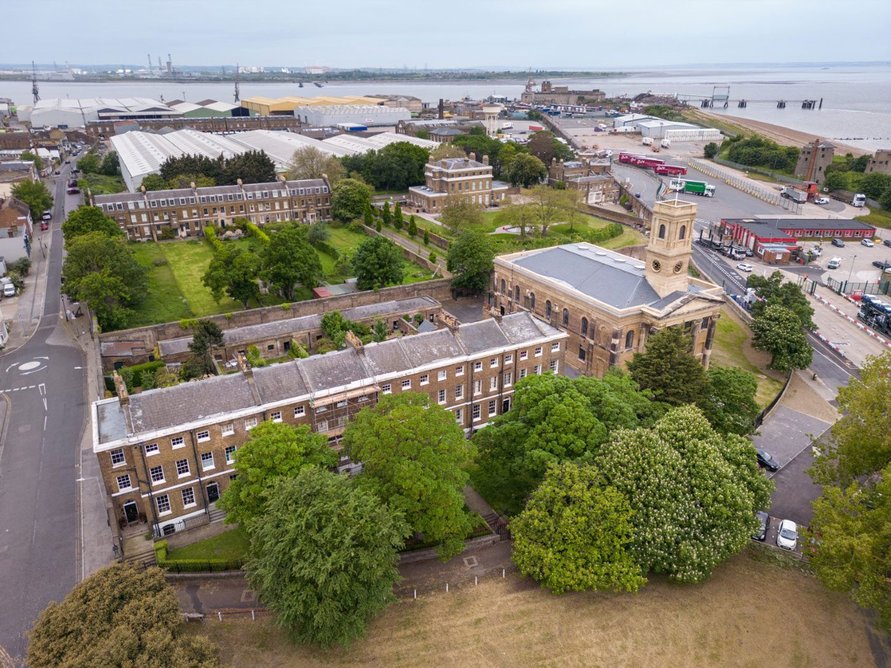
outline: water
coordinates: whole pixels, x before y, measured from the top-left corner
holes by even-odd
[[[711,96],[714,86],[730,86],[730,99],[764,100],[768,102],[750,102],[747,109],[738,109],[733,101],[726,111],[718,109],[713,111],[775,124],[818,135],[869,151],[879,148],[891,148],[891,64],[824,66],[753,66],[654,71],[632,70],[620,77],[566,79],[553,82],[583,89],[600,88],[610,96],[625,94],[631,96],[644,92]],[[411,95],[433,104],[439,99],[483,98],[492,95],[518,98],[526,82],[519,80],[492,80],[488,81],[440,82],[391,81],[387,82],[329,83],[321,89],[309,84],[302,88],[290,83],[241,83],[241,98],[253,96],[281,97],[289,95],[308,97],[322,96],[399,94]],[[233,100],[232,83],[207,83],[185,84],[155,81],[137,83],[100,83],[40,82],[41,97],[145,97],[197,101],[206,99]],[[31,82],[0,82],[0,97],[10,97],[19,104],[29,104],[31,97]],[[790,103],[786,109],[776,110],[776,100],[822,99],[823,110],[802,111],[799,104]]]

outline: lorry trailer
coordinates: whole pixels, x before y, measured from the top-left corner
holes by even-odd
[[[783,186],[780,192],[781,196],[792,200],[798,203],[805,203],[808,198],[808,192],[802,191],[790,186]]]
[[[687,193],[708,197],[714,197],[715,186],[702,181],[697,181],[681,179],[672,179],[669,184],[669,189]]]
[[[661,164],[654,167],[654,172],[659,175],[682,176],[687,174],[687,170],[685,167],[681,166],[665,164]]]
[[[887,336],[891,336],[891,305],[871,295],[863,295],[861,299],[860,309],[858,313],[858,318],[871,327]]]

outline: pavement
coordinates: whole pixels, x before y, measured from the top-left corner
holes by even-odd
[[[19,664],[26,650],[26,633],[38,614],[50,601],[61,600],[89,569],[102,561],[94,547],[104,540],[110,554],[110,533],[103,508],[101,518],[95,514],[97,463],[91,453],[84,457],[84,443],[89,437],[87,409],[91,393],[86,359],[74,335],[74,323],[66,322],[60,306],[60,279],[63,251],[60,227],[66,204],[72,209],[78,202],[65,196],[68,165],[55,183],[54,219],[46,236],[46,259],[38,251],[33,268],[35,283],[22,296],[31,299],[20,302],[8,348],[0,357],[0,405],[6,405],[0,431],[0,589],[3,593],[0,620],[0,655],[5,651]]]

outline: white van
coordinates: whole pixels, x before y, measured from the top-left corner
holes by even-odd
[[[11,281],[3,284],[3,297],[6,298],[10,297],[14,297],[16,293],[15,285]]]
[[[833,257],[828,261],[827,265],[827,269],[833,270],[839,268],[842,261],[840,257]]]
[[[642,145],[647,146],[651,146],[653,143],[653,138],[649,137],[643,137],[642,141]]]

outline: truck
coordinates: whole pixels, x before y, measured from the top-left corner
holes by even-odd
[[[861,298],[861,303],[858,318],[867,325],[880,332],[891,337],[891,305],[874,296],[864,294]]]
[[[670,181],[669,188],[676,191],[708,197],[714,197],[715,186],[702,181],[697,181],[681,179],[674,179]]]
[[[642,141],[642,145],[647,146],[651,146],[653,143],[653,138],[649,137],[643,137]]]
[[[664,138],[660,141],[660,146],[665,149],[670,149],[671,143],[670,139]]]
[[[799,190],[791,186],[783,186],[780,191],[781,196],[798,203],[805,203],[808,198],[807,192]]]
[[[856,193],[853,197],[851,204],[854,207],[860,208],[866,206],[866,195],[861,193]]]
[[[654,168],[654,172],[659,175],[680,176],[686,175],[687,171],[686,167],[676,165],[662,164],[663,165],[658,165]]]

